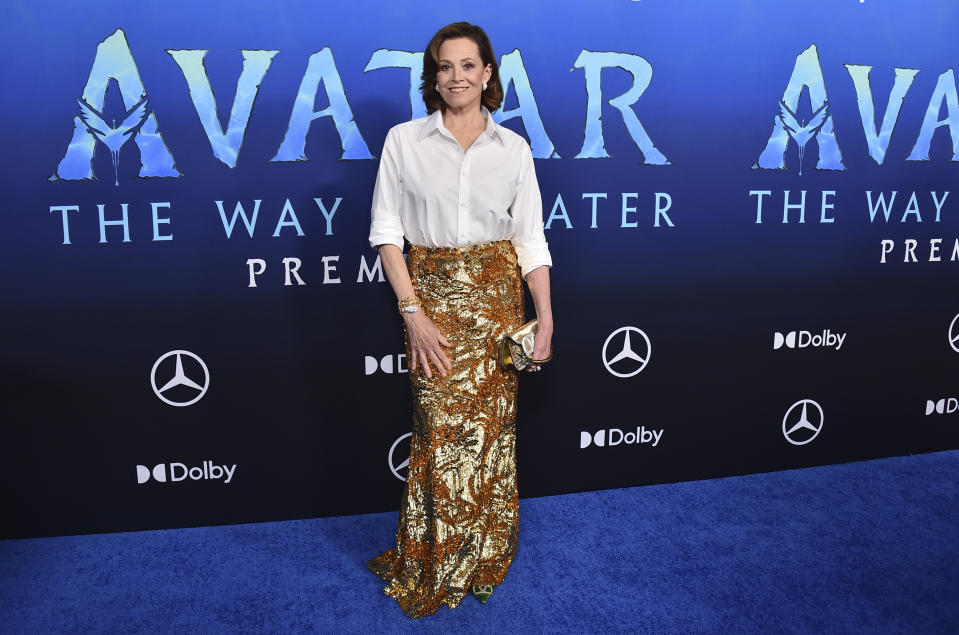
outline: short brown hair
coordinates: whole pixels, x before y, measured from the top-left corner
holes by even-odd
[[[465,22],[456,22],[443,27],[432,37],[424,54],[421,90],[428,114],[438,110],[445,111],[445,103],[436,89],[436,78],[439,68],[438,63],[439,49],[447,39],[467,38],[477,45],[484,68],[488,65],[492,68],[487,89],[483,92],[482,104],[491,112],[499,108],[503,100],[503,89],[499,78],[498,65],[489,38],[481,27]]]

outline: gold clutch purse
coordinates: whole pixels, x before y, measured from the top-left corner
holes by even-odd
[[[538,320],[532,320],[504,336],[500,343],[499,350],[500,365],[505,369],[515,368],[519,372],[531,364],[542,364],[551,360],[553,356],[552,349],[547,359],[537,360],[532,358],[535,346],[535,337],[538,327]]]

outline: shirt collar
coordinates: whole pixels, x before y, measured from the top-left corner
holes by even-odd
[[[442,120],[442,111],[438,109],[427,117],[417,138],[421,141],[434,132],[445,135],[452,138],[452,134],[444,126]],[[479,137],[488,136],[500,142],[501,146],[504,142],[500,126],[493,121],[491,114],[485,106],[481,106],[481,110],[487,124],[486,129]]]

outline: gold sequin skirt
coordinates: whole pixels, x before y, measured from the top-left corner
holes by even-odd
[[[511,242],[499,241],[461,248],[409,248],[408,269],[422,309],[452,346],[446,351],[453,368],[445,379],[435,372],[430,380],[418,370],[410,373],[413,402],[413,429],[408,475],[400,512],[395,547],[370,561],[368,567],[388,583],[383,592],[395,599],[410,618],[434,614],[443,603],[454,609],[473,584],[502,584],[518,544],[518,499],[515,468],[515,420],[518,373],[501,369],[497,360],[497,344],[504,334],[524,323],[522,279]]]

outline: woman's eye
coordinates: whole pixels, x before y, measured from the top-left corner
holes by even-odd
[[[449,71],[451,67],[448,65],[443,65],[439,67],[441,71]]]
[[[473,69],[474,67],[475,66],[471,63],[466,63],[465,66],[466,69],[469,70]]]

